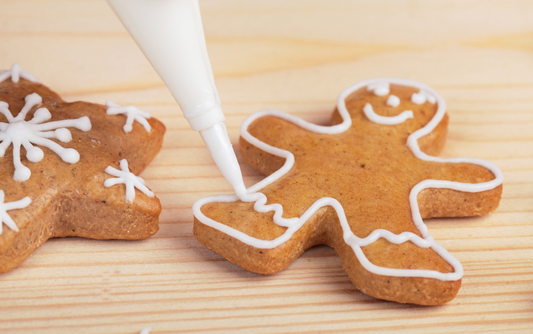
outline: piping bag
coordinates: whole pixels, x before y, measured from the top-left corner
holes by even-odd
[[[157,72],[179,105],[185,117],[194,131],[199,131],[216,164],[239,198],[247,194],[239,165],[228,136],[224,122],[225,118],[221,108],[221,102],[214,82],[214,78],[206,47],[198,0],[106,0]]]

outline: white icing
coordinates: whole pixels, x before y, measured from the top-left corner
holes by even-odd
[[[400,124],[409,119],[414,117],[412,110],[404,111],[398,115],[389,117],[385,116],[381,116],[375,113],[371,104],[367,102],[363,109],[363,110],[368,119],[376,123],[387,125],[391,125]]]
[[[135,188],[139,189],[142,192],[149,197],[154,197],[154,193],[147,188],[145,181],[141,178],[135,175],[129,171],[128,163],[126,159],[122,159],[120,162],[121,171],[109,166],[105,170],[105,172],[116,177],[107,179],[104,183],[104,187],[109,187],[118,184],[124,184],[126,188],[126,192],[125,197],[127,202],[133,203],[135,196]]]
[[[147,327],[147,328],[142,329],[140,333],[141,334],[149,334],[149,333],[152,329],[151,327]]]
[[[31,202],[31,200],[28,196],[22,199],[14,202],[4,203],[5,195],[4,191],[0,189],[0,236],[2,233],[2,223],[6,225],[14,231],[18,232],[19,230],[16,224],[12,219],[7,213],[7,211],[15,209],[19,209],[27,207]]]
[[[420,83],[408,80],[388,78],[363,81],[348,88],[339,95],[337,107],[343,122],[331,127],[315,125],[277,110],[267,110],[255,113],[248,117],[241,126],[241,136],[251,144],[266,152],[286,159],[284,165],[277,171],[258,183],[247,189],[248,194],[240,199],[246,202],[255,202],[254,209],[258,212],[274,211],[274,223],[288,228],[283,235],[273,240],[260,240],[206,217],[201,211],[202,206],[211,202],[233,202],[239,199],[236,195],[221,195],[202,198],[194,203],[193,212],[199,221],[256,248],[272,249],[287,241],[320,207],[332,206],[337,214],[342,227],[344,240],[353,250],[359,261],[365,269],[375,274],[388,276],[433,278],[445,281],[457,281],[463,276],[463,268],[460,262],[449,253],[430,236],[420,214],[417,199],[418,192],[428,188],[445,188],[468,192],[479,192],[492,189],[500,185],[503,180],[503,174],[497,166],[484,160],[469,158],[458,158],[446,159],[429,156],[420,150],[417,140],[432,131],[440,122],[444,116],[446,107],[444,100],[430,87]],[[365,238],[359,238],[352,232],[348,223],[342,206],[335,198],[320,198],[301,217],[283,218],[283,207],[279,204],[266,205],[266,196],[258,191],[277,180],[291,169],[294,163],[294,155],[290,152],[269,145],[252,136],[247,129],[254,120],[267,115],[272,115],[287,120],[308,130],[319,133],[341,133],[350,127],[351,119],[345,105],[346,96],[363,87],[378,84],[383,82],[416,87],[431,95],[438,104],[437,111],[431,121],[408,137],[407,145],[418,159],[429,161],[455,163],[467,163],[480,165],[488,169],[495,175],[495,179],[487,182],[473,184],[438,180],[425,180],[416,185],[410,192],[410,203],[413,222],[423,237],[410,232],[404,232],[398,235],[386,230],[378,229]],[[454,268],[454,272],[446,273],[430,270],[395,269],[376,266],[367,259],[361,248],[374,242],[380,238],[384,238],[392,243],[399,244],[409,241],[420,247],[432,249]]]
[[[411,101],[416,104],[422,104],[426,102],[426,99],[425,95],[418,93],[413,93],[412,98],[411,96]]]
[[[14,180],[22,182],[28,180],[31,175],[31,170],[21,163],[20,149],[22,145],[26,150],[26,156],[29,161],[34,162],[40,162],[44,156],[43,151],[39,148],[32,145],[33,144],[43,146],[48,148],[57,154],[64,161],[70,163],[76,163],[79,159],[79,154],[75,149],[69,148],[65,149],[49,138],[57,139],[63,142],[70,142],[71,138],[71,132],[65,127],[72,127],[88,132],[91,128],[91,124],[88,117],[82,117],[78,119],[73,119],[45,122],[51,119],[51,115],[47,108],[40,108],[35,111],[33,118],[29,121],[24,120],[28,112],[34,107],[42,103],[42,99],[38,94],[34,93],[29,95],[25,98],[26,103],[18,115],[13,117],[6,102],[0,101],[0,112],[7,118],[8,123],[0,122],[0,157],[3,157],[7,148],[13,143],[13,163],[15,167]]]
[[[413,93],[412,97],[411,98],[411,102],[420,105],[426,102],[427,101],[433,104],[436,102],[435,96],[426,91],[421,89],[418,93]]]
[[[106,102],[107,108],[107,115],[115,115],[122,114],[127,116],[126,123],[122,129],[127,133],[132,131],[132,125],[134,120],[140,123],[144,127],[147,132],[151,132],[151,127],[147,120],[150,118],[150,114],[148,112],[141,110],[134,106],[121,106],[111,101]]]
[[[386,104],[392,107],[396,107],[400,104],[400,100],[399,97],[396,96],[391,94],[388,98]]]
[[[35,82],[39,82],[39,80],[35,77],[28,71],[19,67],[18,63],[13,63],[11,69],[9,70],[4,70],[0,71],[0,83],[9,78],[11,78],[12,82],[17,83],[18,83],[19,79],[22,78],[31,81]]]
[[[383,96],[389,94],[390,90],[389,83],[387,82],[377,82],[367,86],[367,90],[369,91],[373,91],[374,94],[378,96]]]

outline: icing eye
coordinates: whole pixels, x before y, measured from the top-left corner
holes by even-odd
[[[72,139],[71,133],[68,129],[64,128],[59,128],[55,130],[55,134],[57,139],[63,142],[70,142]]]
[[[416,104],[420,105],[426,102],[426,95],[421,92],[419,93],[414,93],[411,98],[411,102],[412,102]]]
[[[377,83],[369,85],[367,88],[368,91],[373,91],[375,95],[379,96],[383,96],[389,94],[390,91],[389,84],[390,83],[384,82],[380,83]]]
[[[26,154],[27,159],[32,162],[38,162],[42,160],[44,156],[44,152],[39,148],[37,147],[33,147],[29,149]]]
[[[71,163],[75,163],[79,161],[80,157],[79,153],[74,149],[70,148],[69,148],[61,152],[60,156],[63,161],[66,162]]]
[[[435,104],[436,103],[436,99],[433,95],[429,94],[426,93],[425,96],[426,94],[427,101],[431,103],[431,104]]]
[[[386,86],[378,86],[374,91],[375,94],[379,96],[381,96],[385,95],[389,93],[389,88]]]

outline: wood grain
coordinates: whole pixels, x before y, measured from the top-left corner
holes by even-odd
[[[391,76],[419,80],[432,86],[446,99],[450,116],[449,137],[443,156],[468,156],[492,160],[505,174],[503,197],[499,209],[488,217],[463,219],[438,219],[426,221],[431,234],[464,264],[465,274],[457,299],[441,307],[421,307],[378,301],[355,290],[335,253],[327,247],[315,247],[279,274],[264,276],[244,271],[201,246],[192,236],[192,203],[201,196],[231,192],[231,188],[220,175],[197,133],[191,131],[168,91],[104,1],[0,0],[0,68],[7,69],[16,61],[65,98],[103,103],[109,98],[120,104],[136,104],[164,122],[168,129],[162,151],[142,175],[162,201],[161,229],[154,237],[141,241],[98,241],[75,238],[50,240],[18,268],[0,277],[0,333],[139,333],[142,328],[152,326],[152,333],[264,333],[341,332],[478,333],[482,332],[531,333],[533,329],[533,3],[529,1],[347,1],[314,0],[286,1],[200,1],[208,47],[232,142],[238,144],[238,128],[248,114],[266,108],[277,108],[317,123],[326,123],[338,95],[346,86],[368,77]],[[263,177],[242,164],[247,186]]]

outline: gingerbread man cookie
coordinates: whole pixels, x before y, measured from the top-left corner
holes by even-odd
[[[159,201],[136,174],[140,173],[160,150],[165,129],[162,123],[152,118],[141,123],[133,122],[126,133],[123,125],[130,120],[126,115],[107,115],[106,106],[83,102],[67,103],[47,87],[37,82],[34,76],[14,65],[10,71],[0,72],[0,120],[0,226],[5,225],[0,231],[0,273],[7,272],[20,264],[36,249],[50,238],[59,237],[78,236],[96,239],[137,239],[146,238],[157,232],[161,206]],[[146,130],[148,122],[150,129]]]
[[[503,175],[495,165],[483,160],[467,158],[444,159],[436,157],[443,149],[448,123],[444,100],[430,87],[416,82],[398,79],[376,79],[362,82],[350,87],[341,94],[330,126],[318,126],[278,111],[268,110],[251,115],[242,125],[240,147],[244,160],[253,167],[269,176],[249,189],[241,200],[235,195],[219,195],[200,199],[192,206],[195,217],[194,234],[201,243],[243,268],[260,273],[274,273],[286,267],[308,248],[318,244],[328,244],[337,251],[351,280],[360,291],[374,297],[398,302],[428,305],[442,304],[454,298],[460,287],[463,269],[460,263],[431,237],[422,218],[475,216],[489,214],[498,207],[501,195]]]

